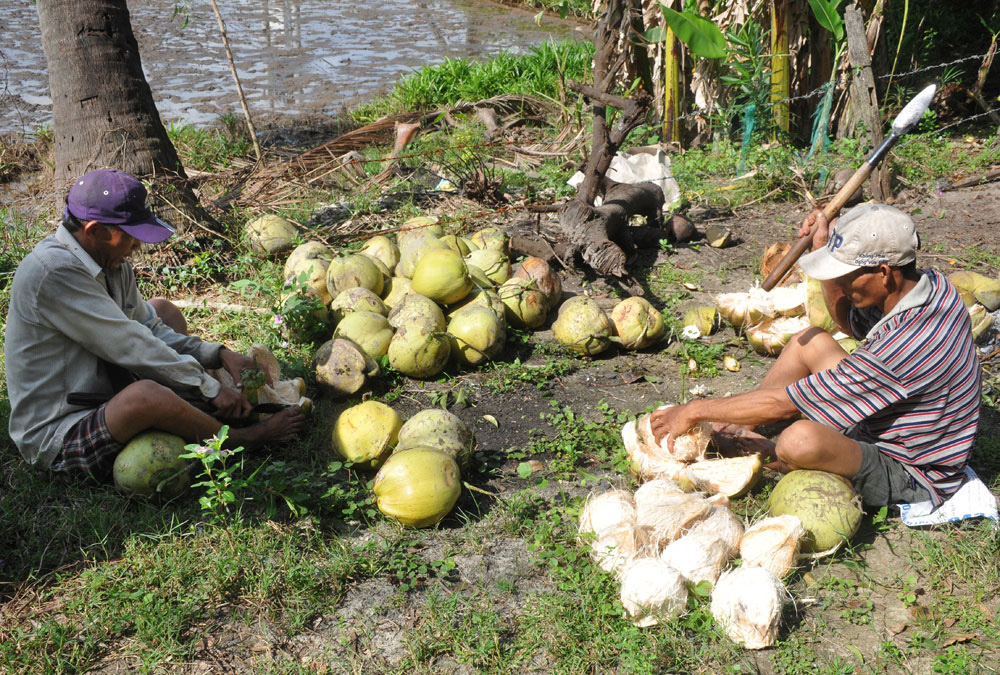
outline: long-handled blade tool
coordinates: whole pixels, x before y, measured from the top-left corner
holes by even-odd
[[[832,220],[851,196],[869,176],[873,170],[902,136],[909,132],[917,123],[928,108],[938,86],[932,84],[923,89],[902,109],[893,122],[891,132],[871,154],[864,163],[823,208],[823,212],[828,220]],[[772,271],[762,284],[763,290],[770,291],[781,280],[802,254],[811,248],[814,231],[799,239],[796,243]]]

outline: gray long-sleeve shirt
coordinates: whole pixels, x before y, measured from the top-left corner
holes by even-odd
[[[25,459],[35,467],[47,469],[60,451],[66,431],[91,410],[67,404],[66,395],[70,392],[114,393],[105,362],[116,364],[143,378],[152,379],[180,393],[199,394],[208,400],[218,395],[221,385],[205,369],[220,367],[219,344],[176,333],[164,324],[138,292],[133,269],[126,261],[117,270],[103,270],[62,225],[54,234],[44,239],[23,259],[14,276],[6,327],[4,353],[8,394],[12,408],[8,432]]]

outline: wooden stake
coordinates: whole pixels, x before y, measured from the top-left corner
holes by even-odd
[[[225,25],[219,9],[216,0],[210,0],[218,23],[223,44],[225,50],[232,75],[234,79],[241,105],[255,152],[256,158],[259,163],[262,159],[262,155],[246,99],[242,88],[229,44]]]
[[[788,28],[788,13],[787,0],[772,0],[771,15],[771,91],[772,115],[775,125],[774,139],[778,136],[777,131],[782,132],[786,138],[790,128],[789,105],[788,100],[790,93],[789,51]]]
[[[857,114],[865,123],[868,128],[873,148],[879,146],[883,140],[882,126],[871,63],[866,31],[861,13],[856,4],[846,6],[845,17],[849,60],[853,74],[851,86],[851,103]],[[874,201],[885,202],[891,195],[888,169],[883,166],[875,169],[872,173],[869,189]]]

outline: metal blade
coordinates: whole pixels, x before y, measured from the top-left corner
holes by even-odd
[[[937,88],[937,84],[931,84],[918,93],[900,112],[897,116],[892,125],[892,132],[897,135],[902,135],[908,133],[913,126],[917,123],[928,108],[935,93]]]

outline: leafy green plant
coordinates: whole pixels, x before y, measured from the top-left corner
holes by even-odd
[[[314,344],[327,338],[329,334],[328,311],[322,300],[310,289],[308,282],[310,271],[302,271],[297,277],[286,280],[272,312],[272,321],[275,328],[283,335],[296,342],[306,344]]]
[[[256,472],[245,478],[242,475],[244,462],[241,454],[244,450],[242,446],[232,449],[223,447],[228,437],[229,426],[223,426],[216,435],[200,444],[191,444],[184,446],[188,452],[179,457],[199,461],[203,471],[195,478],[204,478],[192,484],[192,488],[203,488],[203,493],[199,500],[199,504],[204,511],[211,513],[216,521],[220,521],[229,515],[231,505],[236,503],[236,494],[253,483]]]

